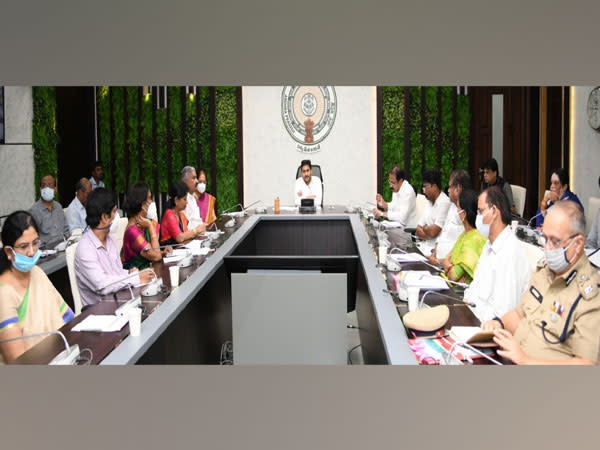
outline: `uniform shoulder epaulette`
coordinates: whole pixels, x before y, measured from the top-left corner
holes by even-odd
[[[597,278],[591,274],[584,273],[580,273],[577,277],[577,282],[580,293],[583,299],[588,300],[594,298],[598,295],[599,291],[599,286]]]
[[[542,257],[537,261],[536,266],[536,271],[538,271],[542,269],[547,266],[547,262],[545,258],[543,257]]]

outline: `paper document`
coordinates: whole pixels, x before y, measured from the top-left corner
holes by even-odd
[[[493,340],[493,331],[483,331],[479,326],[452,326],[449,332],[449,336],[457,342],[480,346],[496,346]]]
[[[128,322],[128,316],[102,315],[90,315],[81,322],[72,328],[72,332],[90,331],[112,332],[121,330]]]
[[[184,246],[191,251],[192,255],[207,255],[211,249],[208,247],[205,248],[201,246],[203,241],[198,240],[194,240]]]
[[[162,261],[166,264],[174,262],[177,262],[188,256],[190,252],[187,248],[182,248],[184,249],[174,249],[170,256],[164,257]]]
[[[394,253],[387,256],[392,256],[392,258],[399,263],[406,263],[410,262],[412,263],[426,261],[428,260],[422,255],[418,253]]]
[[[431,255],[432,252],[434,247],[431,245],[424,242],[421,242],[416,245],[419,250],[423,255],[427,256]]]
[[[400,222],[384,220],[381,222],[381,226],[387,229],[392,228],[403,228],[403,226]]]
[[[444,290],[449,288],[446,282],[442,277],[430,274],[428,271],[403,271],[401,281],[406,287],[418,287],[422,290]]]
[[[280,206],[280,211],[291,212],[297,211],[298,209],[298,207],[296,206]]]

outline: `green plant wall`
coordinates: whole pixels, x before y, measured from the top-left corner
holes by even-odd
[[[391,191],[387,182],[389,169],[394,163],[409,171],[409,182],[419,193],[422,185],[422,161],[424,157],[424,169],[433,168],[441,170],[443,189],[447,187],[450,173],[455,168],[468,169],[469,157],[470,109],[468,96],[457,95],[457,146],[456,167],[452,166],[453,150],[453,130],[452,99],[454,87],[441,87],[441,101],[441,133],[442,163],[439,167],[437,152],[439,137],[437,87],[409,87],[409,126],[407,131],[405,124],[405,102],[404,87],[381,87],[382,99],[382,193],[385,199],[391,199]],[[409,132],[410,150],[410,168],[404,167],[405,155],[405,132]],[[422,115],[421,100],[423,89],[425,93],[425,113]],[[421,129],[423,122],[425,123],[425,147],[423,148]]]
[[[216,180],[211,180],[211,136],[209,116],[210,87],[199,88],[195,96],[183,95],[182,87],[167,87],[169,111],[165,108],[155,110],[156,122],[157,157],[155,162],[153,154],[154,147],[153,134],[153,102],[151,96],[143,96],[140,115],[138,103],[139,87],[99,87],[97,96],[100,143],[99,153],[105,167],[105,184],[118,193],[126,192],[126,185],[140,180],[139,152],[142,152],[142,179],[154,187],[154,170],[158,171],[158,191],[163,193],[168,191],[168,155],[170,146],[172,182],[179,179],[181,169],[186,164],[205,170],[208,180],[207,190],[217,197],[218,212],[238,202],[237,155],[237,100],[235,87],[215,87],[216,127]],[[115,160],[113,173],[111,161],[111,126],[113,127]],[[129,149],[129,176],[126,184],[126,144]],[[125,97],[127,95],[127,124],[124,119]],[[113,115],[111,122],[110,109],[112,95]],[[138,131],[139,121],[141,117],[141,140]],[[200,123],[199,128],[197,124],[198,111]],[[183,107],[185,107],[185,125],[184,120]]]
[[[32,144],[34,149],[35,181],[34,191],[36,194],[36,199],[40,197],[39,187],[42,176],[50,174],[57,176],[58,163],[57,156],[57,147],[59,140],[56,130],[56,106],[55,91],[54,87],[33,87],[32,92],[33,102]]]

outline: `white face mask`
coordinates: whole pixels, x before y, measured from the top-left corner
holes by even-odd
[[[200,194],[203,194],[205,192],[206,188],[206,184],[204,183],[198,183],[197,185],[197,189]]]
[[[157,219],[157,210],[155,202],[152,202],[148,208],[147,214],[147,218],[152,221]]]
[[[44,201],[49,202],[53,200],[54,196],[54,189],[49,187],[44,187],[46,188],[41,189],[41,196]]]
[[[544,249],[544,255],[550,269],[555,273],[562,273],[567,269],[571,262],[567,258],[566,253],[567,249],[571,246],[574,241],[573,239],[567,247],[563,248],[562,247],[549,250]]]
[[[478,231],[483,237],[488,238],[489,238],[490,227],[491,223],[489,224],[484,224],[483,221],[483,217],[484,217],[488,214],[490,210],[488,210],[485,214],[481,215],[482,214],[477,214],[476,221],[476,227]]]

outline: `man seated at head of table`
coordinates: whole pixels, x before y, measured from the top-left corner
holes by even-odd
[[[515,205],[510,184],[499,175],[499,170],[497,161],[493,158],[491,158],[485,162],[483,166],[483,180],[481,184],[481,192],[492,186],[498,186],[506,195],[511,213],[515,213]]]
[[[508,225],[511,221],[511,215],[509,205],[505,193],[497,186],[493,186],[480,194],[478,200],[478,214],[476,220],[476,228],[482,236],[488,239],[483,249],[475,270],[472,283],[465,291],[463,299],[476,304],[471,309],[477,318],[481,321],[489,320],[496,316],[500,317],[516,305],[527,286],[531,271],[525,249]]]
[[[441,189],[441,176],[439,171],[435,170],[426,170],[423,175],[423,193],[428,201],[421,218],[418,222],[416,230],[416,235],[420,238],[427,241],[432,250],[434,246],[445,222],[451,202],[447,195]]]
[[[375,217],[382,217],[388,220],[398,222],[405,228],[415,228],[417,223],[416,216],[416,195],[413,188],[405,177],[405,172],[397,165],[393,165],[389,171],[389,186],[392,191],[392,199],[389,203],[384,201],[382,195],[378,193],[376,196],[376,202],[378,207],[373,210]],[[382,213],[379,208],[383,209]]]
[[[126,278],[130,274],[138,271],[137,267],[128,271],[123,268],[117,244],[110,232],[117,224],[115,220],[117,207],[116,198],[113,192],[105,188],[97,188],[89,194],[86,204],[86,221],[88,228],[83,234],[75,253],[75,269],[77,285],[79,289],[83,306],[95,304],[101,300],[101,296],[109,294],[128,286],[134,286],[150,282],[154,277],[154,273],[150,270],[144,271]]]
[[[519,364],[592,364],[600,361],[600,275],[590,263],[584,251],[585,217],[576,202],[566,200],[555,203],[548,211],[543,226],[544,250],[545,258],[540,261],[532,275],[529,285],[517,306],[503,315],[483,323],[481,328],[494,331],[494,339],[501,348],[497,354]]]
[[[8,216],[3,224],[2,239],[4,246],[0,252],[0,340],[9,339],[56,330],[73,318],[73,313],[46,275],[36,264],[41,254],[39,247],[40,243],[36,222],[28,212],[16,211]],[[25,351],[45,338],[42,336],[0,343],[0,365],[4,361],[10,363]]]
[[[552,172],[550,180],[550,188],[548,192],[541,201],[536,213],[536,227],[541,227],[544,222],[544,216],[548,208],[558,201],[561,200],[570,200],[578,204],[582,211],[584,210],[583,206],[577,196],[569,188],[569,180],[568,173],[562,168],[558,168]]]
[[[75,187],[76,191],[75,197],[69,205],[65,213],[70,232],[71,234],[76,229],[80,229],[83,231],[86,227],[86,216],[85,207],[88,195],[92,190],[91,184],[87,178],[82,178],[77,182]]]
[[[41,198],[31,207],[29,211],[35,220],[38,226],[40,241],[40,246],[43,247],[48,245],[53,246],[62,241],[70,236],[69,226],[66,220],[62,205],[54,200],[56,192],[56,185],[55,178],[49,174],[42,177],[40,183],[40,188]]]
[[[318,177],[312,175],[312,164],[310,160],[301,160],[301,177],[297,178],[295,182],[294,193],[295,205],[300,205],[302,199],[314,199],[314,205],[319,207],[322,203],[322,180]]]
[[[188,188],[183,181],[177,181],[170,186],[169,195],[168,208],[163,215],[160,232],[162,245],[172,245],[179,244],[194,238],[203,232],[207,227],[202,223],[193,228],[188,229],[188,220],[184,211],[186,208],[188,200]]]
[[[459,196],[462,191],[466,189],[471,189],[471,178],[465,170],[461,169],[456,169],[450,174],[448,191],[451,203],[441,232],[438,238],[433,252],[428,258],[432,264],[436,264],[443,259],[447,257],[453,248],[458,238],[464,230],[464,221],[459,217],[457,205]]]
[[[140,181],[132,185],[128,190],[124,207],[128,217],[128,223],[124,234],[121,258],[124,269],[136,268],[140,270],[147,268],[154,262],[160,261],[165,254],[171,253],[172,249],[168,246],[161,251],[158,238],[160,226],[157,221],[157,214],[156,205],[152,200],[152,194],[147,183]]]
[[[585,245],[588,248],[600,248],[600,209],[599,209],[588,234]],[[600,186],[600,176],[598,179],[599,188]]]
[[[475,225],[477,215],[478,197],[477,193],[471,189],[466,189],[461,192],[458,200],[458,209],[457,214],[462,223],[463,231],[457,239],[453,248],[447,256],[440,261],[445,273],[450,280],[466,283],[471,283],[482,251],[487,239],[478,232]]]

